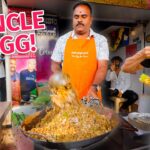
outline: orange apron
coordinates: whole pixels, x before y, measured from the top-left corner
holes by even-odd
[[[69,75],[71,79],[71,82],[73,87],[76,91],[80,100],[84,96],[86,96],[89,89],[92,84],[96,73],[97,67],[96,48],[94,38],[92,37],[89,39],[73,39],[70,37],[67,41],[65,49],[64,56],[63,69],[62,67],[63,72]]]

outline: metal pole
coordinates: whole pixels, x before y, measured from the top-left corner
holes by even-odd
[[[6,99],[7,101],[11,101],[12,99],[11,84],[10,69],[10,56],[6,56],[5,54],[5,63],[6,77]],[[3,14],[7,15],[8,13],[8,8],[6,3],[5,0],[2,0],[2,8]]]
[[[10,56],[5,56],[5,61],[6,75],[6,99],[7,101],[11,101],[12,99],[12,94],[11,87],[11,83],[10,70]]]
[[[144,24],[143,28],[144,32],[143,31],[144,35],[144,42],[143,46],[145,47],[145,43],[146,31],[145,32],[146,28]],[[145,87],[143,82],[143,88],[142,92],[143,90],[143,95],[145,91]],[[145,73],[145,68],[143,68],[143,73]]]

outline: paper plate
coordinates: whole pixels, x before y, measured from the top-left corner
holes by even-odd
[[[131,112],[133,113],[129,113],[128,118],[129,122],[134,126],[139,129],[146,131],[150,131],[150,113],[145,113]]]

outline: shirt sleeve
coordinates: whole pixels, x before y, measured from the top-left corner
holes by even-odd
[[[63,58],[64,46],[64,44],[62,44],[62,40],[60,37],[57,41],[54,49],[51,57],[52,60],[58,62],[62,62]]]
[[[121,83],[121,88],[120,88],[122,93],[123,93],[130,88],[131,81],[130,78],[130,74],[126,73],[124,73],[123,77],[124,75],[124,77]]]
[[[110,68],[107,72],[106,77],[106,81],[111,81],[110,77],[111,73],[111,72]]]
[[[111,81],[115,81],[116,79],[115,75],[115,71],[111,71],[110,74],[110,78],[109,76],[110,80]]]
[[[110,85],[111,89],[116,89],[116,79],[117,81],[116,77],[116,73],[113,71],[111,71],[109,77],[109,81],[111,81],[111,87]]]
[[[106,38],[102,36],[100,39],[100,37],[97,39],[95,40],[99,40],[95,42],[98,42],[96,44],[97,52],[97,56],[98,60],[109,60],[109,50],[108,43]]]

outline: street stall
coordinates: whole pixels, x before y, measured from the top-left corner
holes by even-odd
[[[63,33],[71,28],[71,15],[70,10],[77,0],[68,0],[58,1],[60,0],[42,1],[38,0],[24,1],[2,0],[2,4],[3,14],[14,17],[6,17],[6,24],[12,21],[9,32],[1,38],[3,40],[8,35],[15,40],[14,44],[20,42],[23,47],[18,44],[16,47],[17,51],[10,54],[5,56],[6,81],[7,93],[7,102],[0,102],[0,135],[0,149],[5,150],[9,149],[16,150],[52,149],[65,150],[73,149],[78,150],[88,150],[105,149],[109,150],[146,149],[150,149],[150,119],[149,108],[141,104],[143,95],[149,94],[150,79],[148,69],[143,70],[132,76],[133,82],[132,87],[138,94],[140,98],[140,102],[135,104],[138,108],[131,107],[130,112],[124,117],[119,111],[120,106],[125,100],[118,105],[117,112],[114,107],[109,108],[105,103],[105,96],[100,92],[98,98],[94,98],[90,101],[84,98],[80,101],[78,96],[72,85],[70,79],[67,75],[59,73],[52,75],[50,68],[52,64],[50,58],[53,52],[57,40]],[[148,1],[114,1],[106,1],[86,0],[91,3],[94,9],[94,22],[92,28],[94,28],[100,33],[104,34],[109,40],[110,57],[120,55],[124,60],[128,57],[133,55],[140,49],[149,44],[149,31],[150,25],[149,20],[150,16],[149,11],[150,6]],[[103,87],[93,85],[97,91],[103,91]],[[23,18],[25,20],[24,24],[19,21]],[[18,32],[10,31],[13,27]],[[23,29],[17,30],[14,25]],[[148,95],[144,101],[149,101]],[[3,53],[6,47],[1,49]],[[22,35],[24,40],[19,39]],[[137,31],[134,35],[132,31]],[[29,46],[29,50],[25,49]],[[36,21],[40,23],[35,24]]]

